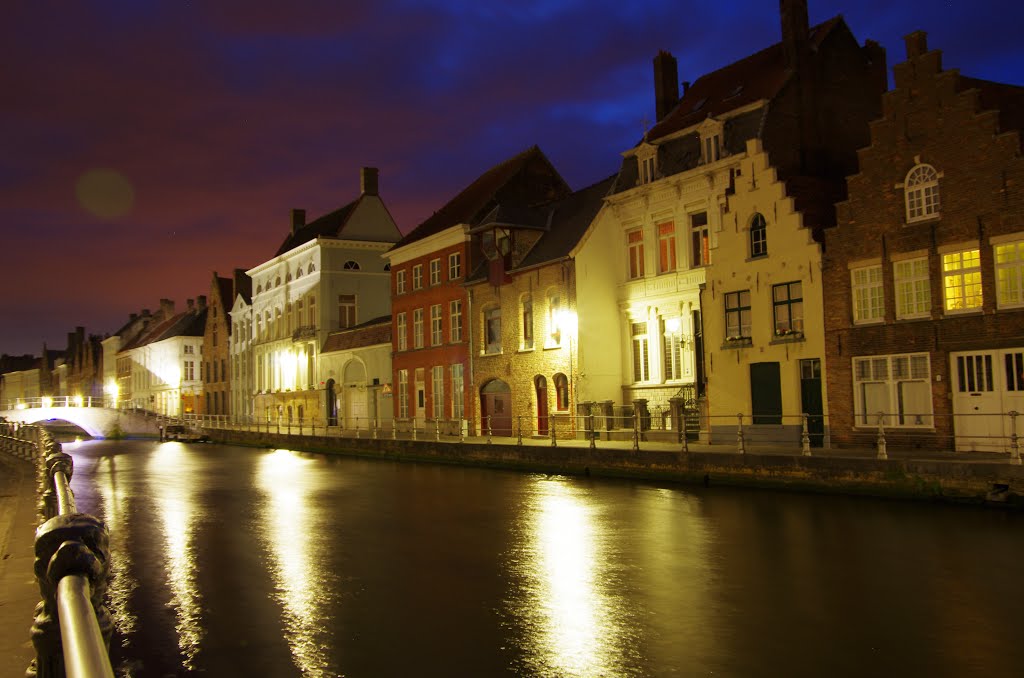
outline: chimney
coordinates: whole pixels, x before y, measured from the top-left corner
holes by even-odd
[[[197,305],[197,310],[201,311],[206,308],[207,304],[207,299],[206,295],[198,295],[196,299]]]
[[[133,321],[137,320],[138,316],[138,314],[134,313],[130,313],[129,318],[131,323],[131,321]]]
[[[656,113],[656,122],[661,120],[678,105],[679,98],[677,62],[671,53],[660,49],[658,55],[653,59]]]
[[[174,315],[174,302],[169,299],[160,299],[160,309],[164,319],[169,318]]]
[[[150,309],[143,309],[142,312],[142,316],[145,317],[150,317],[151,313]]]
[[[378,168],[368,167],[363,167],[360,174],[361,194],[376,196],[378,195],[378,176],[379,172]]]
[[[796,69],[802,52],[806,49],[809,35],[807,0],[780,0],[780,10],[782,33],[782,41],[788,68]]]
[[[911,33],[904,37],[906,48],[907,60],[924,55],[928,51],[927,44],[927,32],[919,30]]]
[[[305,224],[305,209],[291,209],[291,231],[292,235],[296,234],[298,230],[302,228]]]
[[[189,313],[191,313],[194,309],[194,300],[190,298],[188,298],[186,304],[187,302],[187,308]]]

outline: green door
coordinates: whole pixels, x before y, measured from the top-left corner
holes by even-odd
[[[781,424],[782,410],[781,381],[780,376],[780,364],[776,362],[750,363],[751,404],[754,424]]]
[[[802,413],[808,415],[807,423],[811,447],[822,447],[824,438],[823,399],[822,396],[820,359],[806,359],[800,361],[801,381],[801,401]]]

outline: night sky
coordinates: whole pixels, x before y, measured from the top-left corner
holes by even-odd
[[[272,257],[290,227],[290,208],[305,208],[310,220],[357,197],[360,166],[380,167],[380,192],[403,233],[410,230],[488,167],[536,143],[575,189],[616,172],[621,152],[634,145],[653,116],[652,57],[663,48],[678,58],[680,81],[696,78],[780,40],[777,1],[737,0],[716,3],[660,0],[373,1],[305,0],[294,2],[196,0],[118,1],[6,0],[0,15],[0,216],[4,258],[0,273],[0,353],[19,354],[66,347],[66,333],[79,325],[101,336],[117,330],[132,312],[156,308],[165,296],[184,309],[185,299],[208,293],[211,273],[251,267]],[[811,25],[842,13],[859,41],[875,39],[887,49],[889,70],[906,55],[901,37],[918,28],[928,31],[929,46],[944,51],[944,66],[977,77],[1024,85],[1024,3],[1001,0],[892,2],[888,0],[809,0]]]

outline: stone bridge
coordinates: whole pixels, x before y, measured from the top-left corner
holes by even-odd
[[[13,406],[6,405],[0,411],[0,416],[11,422],[19,422],[25,424],[33,424],[55,419],[67,421],[83,429],[91,436],[97,438],[116,437],[120,435],[136,436],[140,435],[156,437],[159,433],[157,417],[134,411],[123,411],[87,403],[79,405],[68,402],[56,403],[44,398],[33,401],[21,402]]]

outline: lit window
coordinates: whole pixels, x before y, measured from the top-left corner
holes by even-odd
[[[463,366],[460,362],[456,364],[452,364],[450,368],[452,388],[452,396],[451,415],[453,419],[461,420],[464,415],[464,391]]]
[[[557,292],[553,292],[548,297],[548,346],[560,346],[562,335],[562,330],[561,323],[563,310],[562,310],[560,294]]]
[[[710,243],[707,212],[702,212],[691,215],[690,219],[691,225],[691,245],[692,267],[698,267],[710,264]]]
[[[449,303],[450,323],[450,341],[454,344],[462,341],[462,323],[461,300],[454,300]]]
[[[402,269],[397,271],[396,272],[395,280],[396,282],[396,294],[406,294],[406,270]]]
[[[449,270],[448,275],[449,280],[454,280],[461,277],[461,254],[457,252],[449,254],[448,263]]]
[[[398,414],[399,418],[404,419],[408,418],[409,414],[408,401],[409,394],[408,375],[408,370],[398,370],[398,396],[399,410]]]
[[[997,303],[999,308],[1014,307],[1024,305],[1024,240],[994,245],[994,252],[996,279]]]
[[[648,381],[650,377],[649,366],[649,348],[646,322],[636,322],[631,324],[633,357],[633,374],[634,382],[639,382]]]
[[[441,264],[440,259],[434,259],[429,262],[429,285],[438,285],[441,281]]]
[[[644,245],[642,229],[638,229],[630,230],[627,234],[628,268],[628,273],[629,279],[638,279],[644,277]]]
[[[683,370],[682,365],[682,351],[681,318],[668,318],[662,320],[663,338],[664,378],[668,381],[681,379]]]
[[[421,264],[416,264],[418,265],[413,266],[412,273],[412,284],[413,290],[418,290],[422,288],[422,273],[423,273]]]
[[[407,349],[407,317],[405,312],[397,313],[396,320],[397,348],[399,351],[403,351]]]
[[[419,308],[413,310],[413,348],[418,349],[423,347],[423,308]]]
[[[938,181],[941,175],[930,165],[920,164],[910,170],[904,182],[904,186],[906,205],[906,217],[908,222],[912,222],[939,216],[940,205]]]
[[[896,298],[896,314],[898,319],[905,319],[926,317],[930,314],[931,306],[931,293],[928,260],[927,256],[895,262],[893,267]]]
[[[774,329],[776,336],[784,336],[794,334],[799,334],[803,332],[802,298],[802,282],[791,282],[773,286],[773,307]]]
[[[884,320],[884,296],[881,264],[872,266],[856,268],[851,270],[853,300],[854,322],[859,323],[879,322]]]
[[[556,393],[556,409],[559,411],[567,411],[569,408],[569,391],[568,378],[563,374],[559,373],[554,375],[553,381]]]
[[[942,255],[943,281],[945,308],[946,312],[957,312],[974,310],[982,308],[982,291],[980,261],[980,254],[978,249],[959,251]]]
[[[756,212],[751,221],[750,230],[750,254],[751,258],[759,257],[767,255],[766,221],[763,215]]]
[[[880,413],[885,427],[929,427],[933,426],[929,356],[925,353],[853,358],[855,401],[854,405],[856,426],[878,427]]]
[[[435,420],[439,420],[443,418],[444,391],[444,366],[433,366],[431,373],[432,415]]]
[[[749,290],[725,293],[726,338],[733,341],[751,337],[751,298]]]
[[[492,308],[484,312],[484,323],[485,353],[490,354],[494,354],[501,353],[501,308]]]
[[[431,345],[436,346],[440,345],[443,341],[442,320],[442,308],[440,304],[431,306]]]
[[[521,311],[522,325],[521,331],[522,337],[522,350],[530,350],[534,348],[533,320],[532,301],[531,297],[525,297],[522,302],[522,313]]]
[[[659,273],[664,273],[671,272],[676,270],[676,250],[675,227],[674,222],[665,222],[657,225],[659,256]]]

